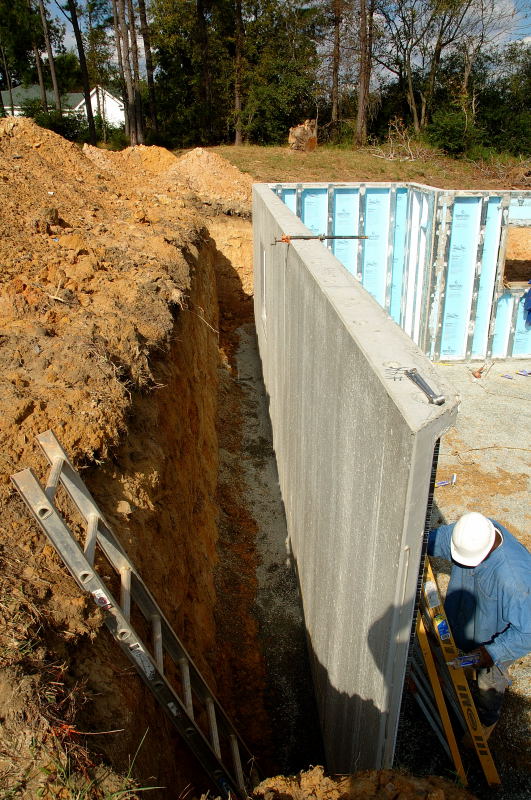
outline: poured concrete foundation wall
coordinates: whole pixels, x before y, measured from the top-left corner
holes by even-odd
[[[255,313],[265,383],[268,394],[281,489],[287,516],[289,540],[298,572],[317,699],[329,769],[342,772],[392,764],[421,553],[434,446],[441,433],[454,422],[457,406],[455,395],[430,362],[378,304],[319,242],[272,243],[283,234],[305,233],[305,227],[265,185],[254,187]],[[415,366],[432,387],[447,398],[443,406],[430,405],[425,395],[396,368]]]

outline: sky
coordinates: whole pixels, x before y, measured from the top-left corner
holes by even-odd
[[[531,43],[531,0],[495,0],[499,10],[499,16],[504,17],[514,12],[515,16],[512,28],[499,41],[522,41],[527,43]],[[65,17],[59,10],[55,0],[47,0],[47,5],[50,16],[57,18],[60,23],[64,25],[66,29],[64,45],[67,50],[72,50],[76,52],[76,45],[72,27]]]

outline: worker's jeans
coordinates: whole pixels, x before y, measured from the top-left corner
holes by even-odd
[[[489,726],[495,724],[499,719],[503,703],[504,694],[507,687],[512,684],[507,671],[512,662],[509,661],[488,668],[477,670],[477,685],[473,684],[472,691],[480,720],[484,726]]]

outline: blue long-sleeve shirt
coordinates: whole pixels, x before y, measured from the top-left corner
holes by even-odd
[[[491,520],[503,537],[503,542],[478,567],[465,567],[453,562],[445,604],[445,609],[456,644],[463,652],[468,652],[483,644],[495,664],[514,660],[531,652],[531,555],[523,545],[498,522]],[[430,531],[427,554],[451,561],[450,543],[454,524],[444,525]]]

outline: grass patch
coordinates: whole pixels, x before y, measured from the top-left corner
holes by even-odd
[[[211,148],[241,170],[249,174],[258,182],[357,182],[363,181],[400,182],[414,181],[444,188],[479,189],[508,188],[515,182],[510,167],[505,163],[502,169],[489,174],[482,165],[441,155],[435,150],[423,147],[423,157],[412,161],[389,160],[381,155],[376,155],[370,148],[348,149],[329,146],[322,146],[312,153],[293,152],[286,147],[245,145],[238,147],[226,145]]]

